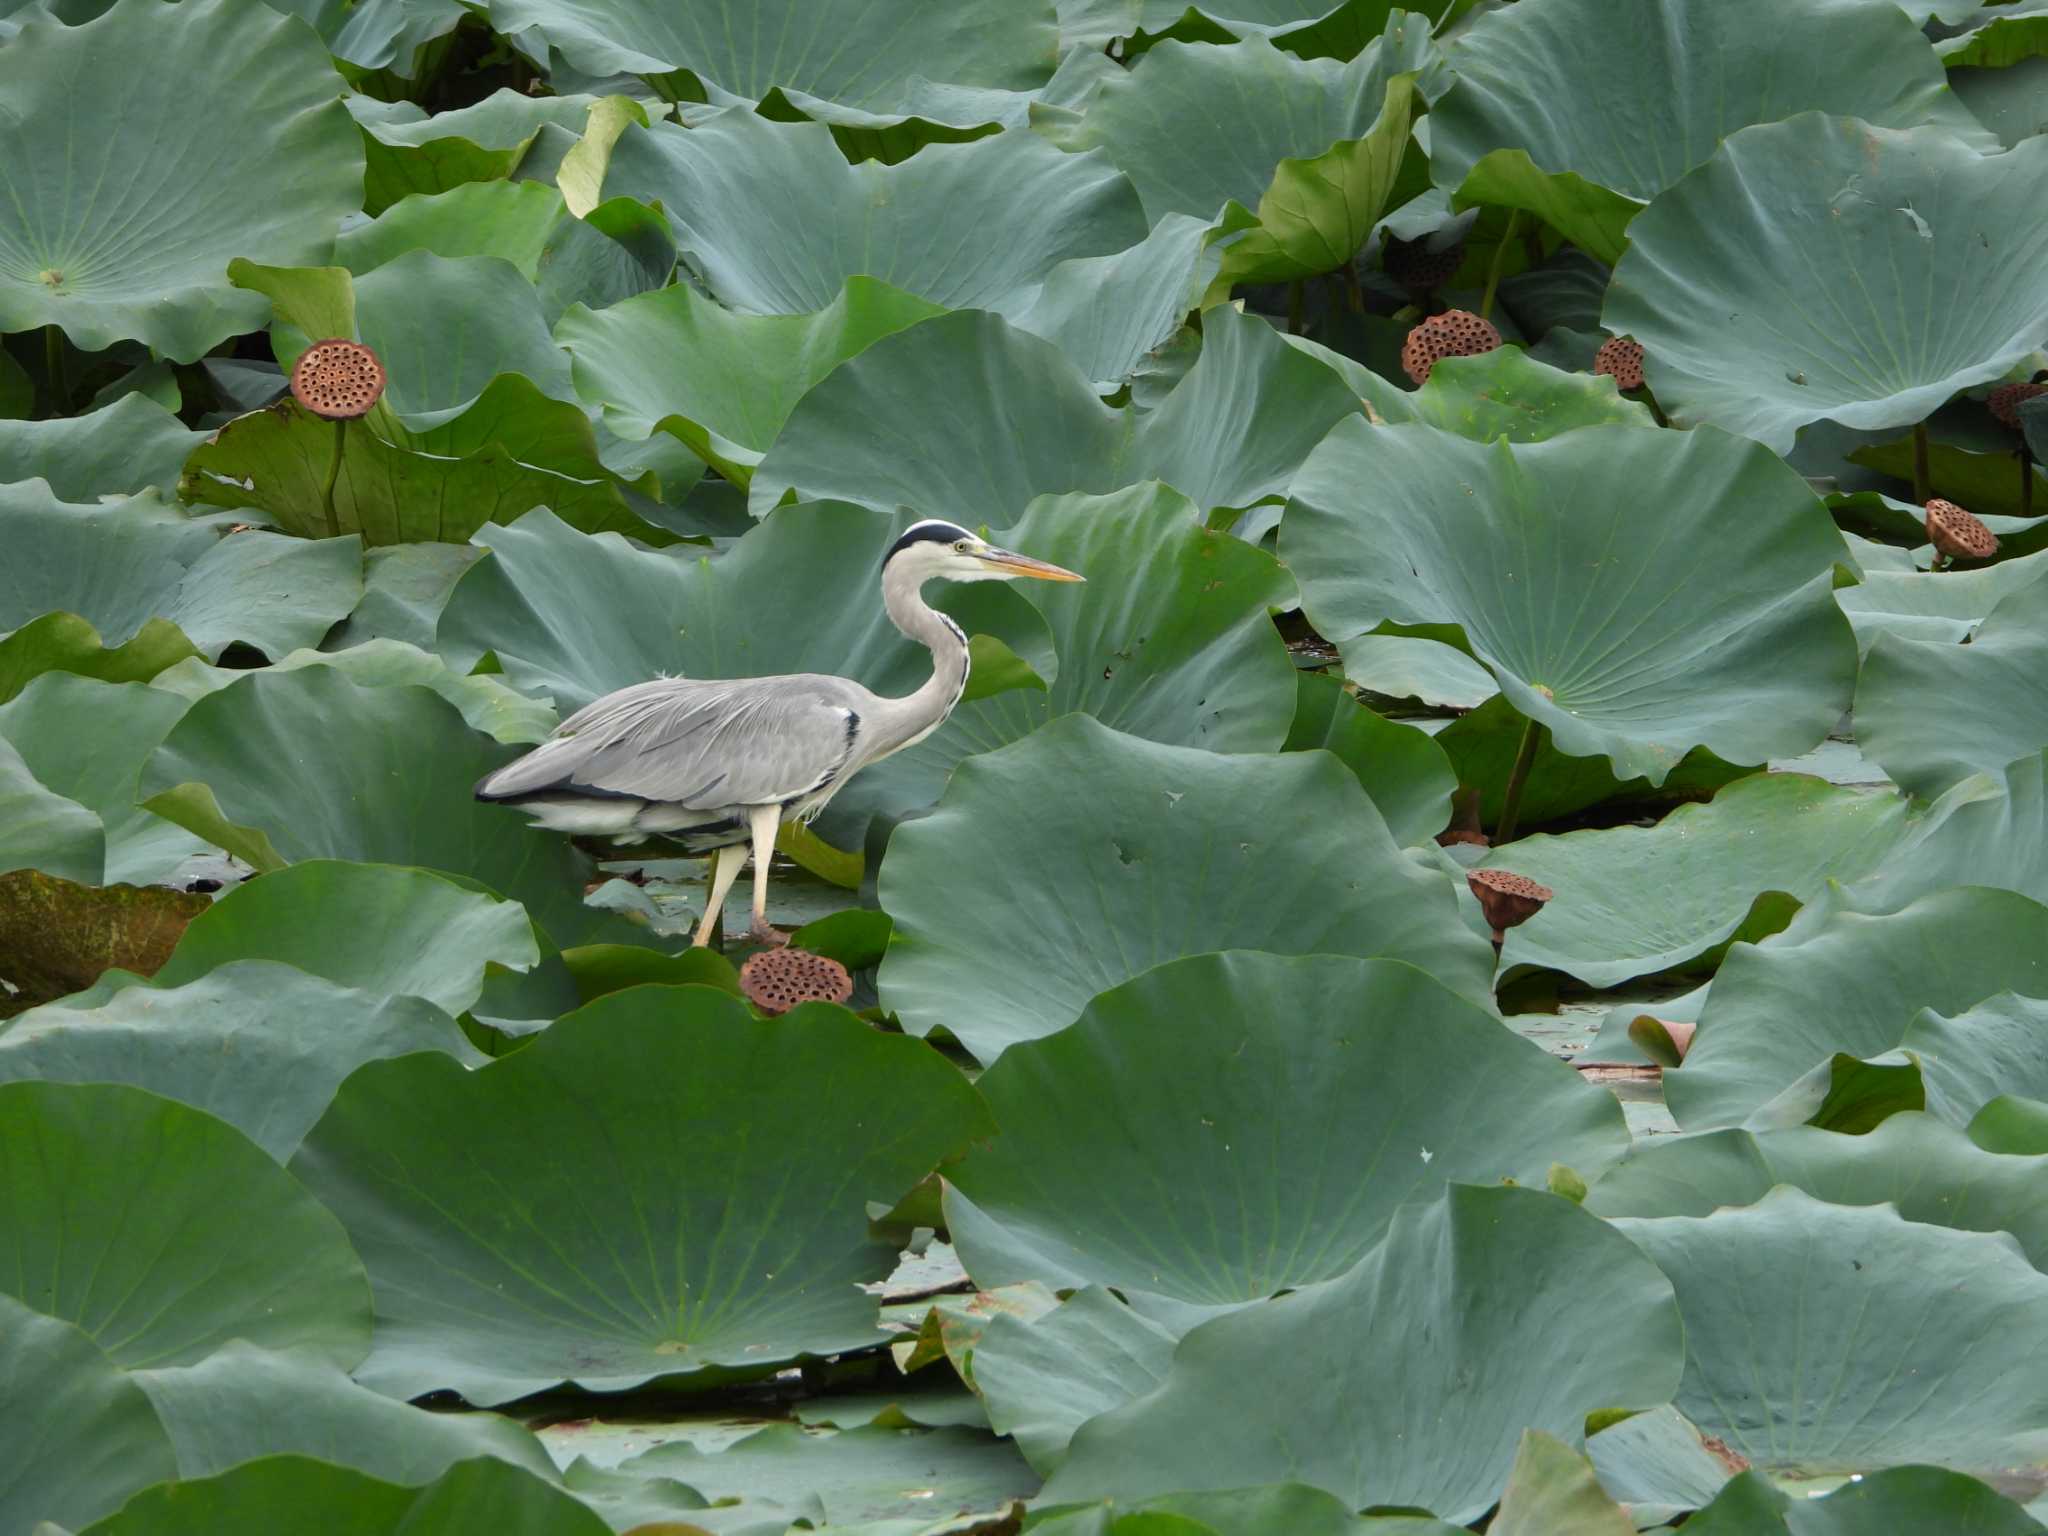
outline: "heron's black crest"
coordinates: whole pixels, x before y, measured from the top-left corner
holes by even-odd
[[[946,520],[928,519],[914,524],[897,539],[885,554],[884,565],[899,552],[915,544],[927,542],[950,544],[963,539],[971,539],[976,537],[968,530]]]

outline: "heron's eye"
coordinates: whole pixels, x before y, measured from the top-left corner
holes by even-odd
[[[969,549],[968,541],[962,540],[953,545],[957,553],[967,553]]]

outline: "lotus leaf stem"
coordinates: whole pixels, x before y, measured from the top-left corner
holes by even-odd
[[[2018,455],[2020,467],[2019,509],[2018,514],[2021,518],[2032,517],[2034,470],[2033,455],[2023,447]]]
[[[1305,280],[1297,279],[1290,283],[1288,299],[1288,334],[1299,335],[1303,333],[1305,316]]]
[[[339,536],[341,531],[335,504],[335,494],[339,475],[344,456],[348,421],[346,417],[334,420],[334,439],[330,463],[323,488],[322,507],[327,536]]]
[[[1530,718],[1526,724],[1506,789],[1501,812],[1492,841],[1496,847],[1512,840],[1516,833],[1523,793],[1544,729],[1540,722]]]
[[[1913,474],[1915,500],[1923,506],[1933,495],[1929,462],[1929,444],[1926,425],[1924,421],[1915,424],[1912,437],[1913,445]]]
[[[1507,250],[1514,238],[1520,217],[1520,210],[1510,210],[1508,219],[1492,257],[1479,311],[1480,318],[1490,320],[1495,297],[1501,277]]]
[[[63,332],[57,324],[49,324],[44,329],[44,343],[47,387],[49,398],[49,416],[55,417],[70,415],[70,404],[65,378]]]
[[[1643,402],[1648,408],[1657,426],[1661,428],[1669,428],[1670,424],[1668,418],[1655,398],[1646,388],[1642,393]]]

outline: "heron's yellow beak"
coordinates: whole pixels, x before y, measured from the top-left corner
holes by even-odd
[[[1011,551],[988,545],[977,552],[977,557],[986,567],[1005,576],[1027,577],[1058,582],[1083,582],[1086,578],[1070,570]]]

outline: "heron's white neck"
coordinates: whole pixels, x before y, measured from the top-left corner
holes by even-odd
[[[933,658],[933,675],[924,685],[905,697],[884,699],[867,724],[873,732],[874,752],[863,754],[868,762],[920,740],[941,725],[958,702],[970,671],[967,637],[957,624],[925,602],[920,591],[925,580],[908,561],[899,560],[884,570],[882,584],[885,613],[902,633],[927,647]]]

